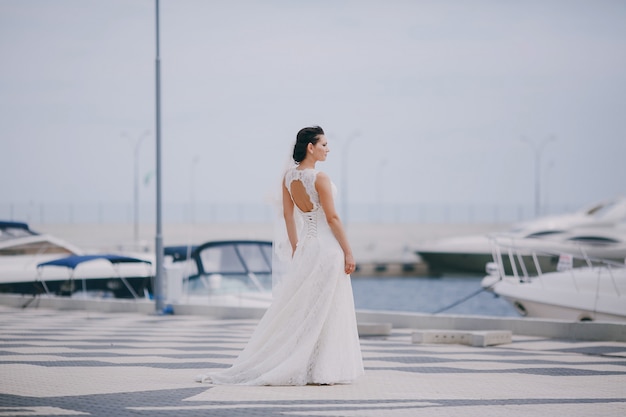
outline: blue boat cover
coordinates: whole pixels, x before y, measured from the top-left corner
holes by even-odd
[[[151,262],[147,260],[119,255],[109,254],[100,254],[98,255],[74,255],[38,264],[37,267],[50,266],[64,266],[72,269],[76,268],[79,264],[93,260],[99,259],[103,259],[107,260],[113,264],[126,263],[144,263],[151,264]]]
[[[0,228],[16,228],[28,230],[29,228],[28,224],[23,222],[5,221],[0,221]]]

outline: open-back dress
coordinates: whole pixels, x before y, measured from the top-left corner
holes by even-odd
[[[317,171],[313,169],[300,169],[296,168],[288,169],[284,178],[285,184],[291,195],[293,181],[301,181],[313,207],[310,211],[304,212],[295,204],[295,215],[300,216],[302,221],[298,233],[298,244],[289,267],[274,295],[273,301],[254,331],[247,345],[230,368],[209,373],[209,378],[213,384],[272,385],[338,384],[351,382],[364,373],[357,328],[353,296],[350,278],[344,271],[344,254],[329,226],[315,187]]]

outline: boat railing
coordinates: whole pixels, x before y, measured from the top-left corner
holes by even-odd
[[[578,247],[579,253],[574,254],[535,248],[512,239],[492,238],[491,242],[493,261],[486,265],[487,275],[481,282],[482,289],[502,295],[509,300],[522,315],[529,315],[529,305],[533,305],[535,316],[541,316],[538,312],[541,305],[549,305],[556,311],[570,308],[570,304],[574,310],[580,310],[575,320],[582,321],[618,317],[623,317],[626,293],[626,263],[613,259],[605,259],[589,256],[583,247]],[[544,312],[540,314],[554,314]]]
[[[611,260],[592,257],[585,253],[584,248],[580,248],[581,253],[579,256],[543,250],[536,250],[525,247],[516,246],[514,241],[503,242],[502,239],[492,239],[492,249],[493,261],[486,266],[487,273],[493,278],[487,289],[503,279],[512,279],[521,283],[537,282],[542,288],[546,288],[550,283],[551,275],[545,275],[549,272],[559,272],[566,273],[571,280],[573,288],[578,292],[584,291],[579,281],[583,276],[578,272],[584,268],[591,270],[595,268],[597,281],[595,285],[596,298],[599,294],[602,276],[608,276],[611,290],[620,298],[625,291],[620,291],[615,271],[623,271],[626,264]],[[558,257],[558,261],[556,271],[546,271],[542,269],[539,259],[542,256]],[[524,256],[531,260],[531,264],[537,275],[532,275],[526,262]],[[582,266],[575,267],[575,258],[583,261]],[[505,269],[505,260],[509,263],[510,273]]]
[[[613,268],[626,268],[626,263],[617,262],[613,260],[594,257],[589,256],[582,245],[577,245],[578,253],[566,253],[555,251],[532,249],[520,245],[515,238],[494,235],[489,237],[491,243],[493,262],[486,265],[486,272],[490,275],[496,275],[501,279],[508,276],[505,266],[505,259],[508,263],[513,277],[521,282],[528,282],[531,278],[543,276],[545,272],[555,272],[543,270],[540,260],[540,256],[558,258],[557,271],[575,270],[575,260],[582,260],[582,265],[591,268],[601,266],[606,267],[612,279],[614,287],[619,294],[618,287],[613,276]],[[529,266],[523,257],[531,257],[531,265],[537,273],[533,275],[529,272]]]

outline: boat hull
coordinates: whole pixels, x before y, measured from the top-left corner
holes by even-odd
[[[567,271],[545,274],[538,277],[522,280],[518,278],[507,276],[501,278],[495,274],[483,278],[482,287],[492,291],[506,300],[514,306],[520,315],[528,317],[558,319],[570,321],[626,321],[626,269],[620,268],[593,267],[595,268],[575,268]]]
[[[597,321],[626,322],[626,317],[618,315],[610,314],[569,306],[552,304],[514,297],[503,296],[503,298],[513,305],[520,315],[531,318],[548,318],[575,322],[582,321]]]
[[[39,280],[0,283],[0,293],[10,293],[28,295],[34,295],[45,294],[61,296],[74,296],[82,294],[90,294],[102,297],[127,298],[143,297],[148,293],[152,293],[152,278],[145,276],[125,277],[123,280],[118,277],[108,277],[81,279],[56,279],[43,281]]]
[[[486,272],[486,265],[494,261],[493,255],[485,253],[449,253],[420,251],[418,254],[428,266],[429,275],[461,274],[484,275]],[[539,255],[537,258],[541,272],[552,272],[556,270],[558,264],[559,256],[555,255]],[[537,275],[538,273],[532,255],[521,255],[526,271],[531,275]],[[507,257],[503,257],[503,264],[504,270],[507,275],[513,275],[513,270],[512,263]],[[518,257],[514,263],[518,274],[522,271],[521,263]],[[584,261],[580,260],[576,260],[576,266],[584,266]]]

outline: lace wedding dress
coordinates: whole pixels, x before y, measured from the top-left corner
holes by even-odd
[[[286,274],[274,292],[274,300],[254,331],[249,342],[231,368],[209,373],[206,378],[215,384],[267,385],[293,385],[349,383],[364,373],[357,329],[353,296],[350,278],[344,271],[344,255],[328,224],[315,187],[317,171],[312,169],[300,170],[293,168],[285,173],[286,189],[291,190],[292,181],[301,180],[314,208],[308,212],[303,212],[296,206],[296,216],[300,216],[302,221],[298,236],[298,245]]]

